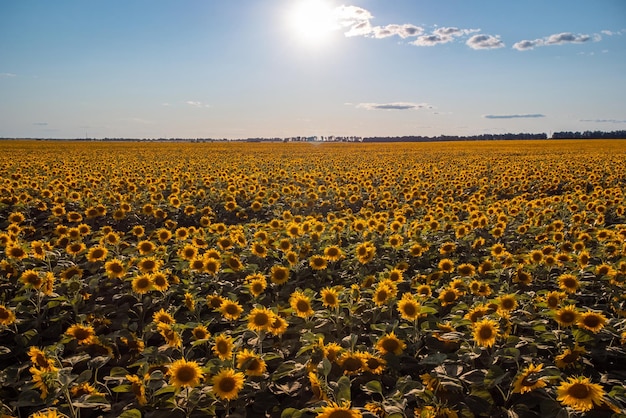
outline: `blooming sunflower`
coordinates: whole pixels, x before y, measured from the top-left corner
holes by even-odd
[[[580,315],[575,305],[569,305],[560,309],[555,312],[555,319],[561,327],[567,327],[572,325],[577,322]]]
[[[209,338],[210,337],[210,333],[205,325],[199,325],[195,327],[194,327],[191,332],[194,339],[195,340],[204,340]]]
[[[459,292],[454,288],[450,287],[448,287],[441,291],[441,292],[438,297],[439,300],[441,304],[441,306],[446,306],[451,304],[455,302],[459,296]]]
[[[496,303],[498,306],[497,310],[503,313],[508,313],[515,309],[518,305],[515,294],[505,294],[500,296],[496,299]]]
[[[136,293],[140,295],[146,294],[148,292],[153,289],[153,279],[151,274],[141,274],[132,279],[132,290]]]
[[[153,314],[153,321],[158,324],[159,323],[167,324],[170,325],[175,323],[176,322],[172,315],[167,312],[162,308],[161,309]]]
[[[153,273],[159,269],[163,263],[163,261],[154,257],[150,256],[149,257],[145,257],[141,259],[137,262],[137,267],[141,273]]]
[[[278,265],[274,265],[270,271],[270,279],[273,284],[281,285],[287,282],[289,278],[290,272],[289,268],[282,266]]]
[[[358,262],[362,264],[366,264],[371,261],[374,257],[376,252],[376,247],[370,242],[364,242],[357,246],[355,251]]]
[[[247,349],[243,349],[242,351],[238,352],[236,357],[237,363],[237,367],[242,370],[248,376],[261,376],[265,373],[266,369],[266,364],[264,360],[257,354]]]
[[[490,347],[494,345],[498,334],[499,328],[497,322],[493,320],[489,319],[484,319],[473,324],[473,337],[477,344],[481,346]]]
[[[65,333],[70,336],[76,339],[79,344],[91,344],[95,339],[95,331],[91,325],[86,325],[74,324],[67,329]]]
[[[178,332],[169,325],[171,324],[161,323],[157,323],[157,327],[161,335],[162,335],[166,342],[170,347],[179,348],[182,346],[182,340]]]
[[[473,265],[468,263],[463,263],[465,264],[460,264],[457,268],[457,272],[462,276],[466,277],[470,277],[474,275],[476,270],[474,266]]]
[[[213,348],[213,352],[222,360],[226,360],[232,357],[232,352],[234,345],[232,337],[222,334],[220,334],[215,337]]]
[[[242,306],[237,302],[225,298],[219,308],[219,312],[221,313],[223,317],[229,320],[237,320],[243,311]]]
[[[337,361],[339,365],[343,370],[344,374],[349,375],[354,375],[359,373],[363,371],[364,365],[364,358],[363,353],[359,352],[352,352],[346,351],[339,357]]]
[[[106,262],[105,265],[105,271],[108,277],[112,279],[117,278],[122,278],[126,274],[126,270],[123,263],[118,259],[113,259]]]
[[[270,309],[263,307],[259,308],[253,308],[250,312],[248,316],[248,328],[253,331],[259,332],[260,331],[265,331],[269,330],[276,316]]]
[[[588,353],[584,347],[581,347],[576,343],[574,347],[565,349],[563,352],[555,357],[555,363],[560,369],[564,369],[568,367],[573,365],[582,355]]]
[[[392,331],[379,339],[376,344],[376,348],[380,353],[384,355],[390,353],[392,353],[396,355],[400,355],[406,347],[404,341],[398,338],[393,331]]]
[[[520,372],[516,378],[513,383],[513,393],[518,393],[523,394],[546,386],[546,382],[542,380],[539,374],[543,368],[543,364],[541,363],[537,365],[531,364],[525,368]]]
[[[420,316],[420,305],[413,295],[409,293],[405,293],[397,304],[397,309],[403,319],[410,321],[416,321]]]
[[[307,318],[314,314],[314,312],[311,306],[311,302],[310,298],[300,291],[296,291],[291,294],[289,301],[290,305],[294,312],[294,314],[302,318]]]
[[[213,376],[212,381],[213,386],[212,390],[220,399],[227,400],[237,399],[240,390],[244,388],[245,378],[244,373],[238,372],[231,368],[227,368],[220,371],[217,375]]]
[[[575,293],[580,286],[579,280],[574,275],[570,274],[562,274],[557,278],[559,287],[564,291],[568,293]]]
[[[363,353],[363,369],[368,372],[375,374],[382,374],[386,366],[387,361],[383,358],[369,353]]]
[[[181,359],[174,362],[169,366],[168,373],[170,377],[170,381],[169,383],[177,388],[186,387],[194,387],[200,384],[203,377],[203,373],[198,363],[194,361],[188,361],[184,359]]]
[[[333,245],[326,247],[324,250],[324,257],[329,261],[337,261],[344,257],[344,255],[342,251],[339,246],[334,245]]]
[[[320,293],[323,306],[331,308],[335,308],[339,307],[339,294],[336,289],[328,287],[322,289]]]
[[[453,272],[455,267],[453,261],[449,259],[445,258],[441,260],[440,260],[438,264],[438,269],[446,273],[451,273]]]
[[[104,247],[100,246],[96,246],[91,248],[90,248],[87,254],[87,259],[88,261],[93,263],[94,262],[102,261],[106,260],[108,254],[108,250]]]
[[[315,270],[325,270],[327,267],[327,261],[325,257],[320,255],[313,255],[309,260],[309,264],[312,269]]]
[[[588,311],[579,315],[577,325],[582,328],[590,331],[596,333],[600,331],[604,326],[608,320],[602,313]]]
[[[67,418],[68,416],[60,412],[56,409],[52,408],[47,409],[35,412],[31,415],[30,414],[29,418]]]
[[[562,405],[570,407],[576,411],[582,412],[586,412],[593,409],[594,405],[602,405],[605,393],[601,385],[595,383],[591,383],[590,379],[582,376],[577,377],[570,377],[557,388],[557,399]]]
[[[357,410],[352,409],[349,402],[344,402],[340,404],[330,401],[327,406],[322,407],[321,411],[317,414],[316,418],[361,418],[362,416],[361,412]]]
[[[8,326],[14,323],[16,319],[16,317],[12,310],[3,305],[0,305],[0,325]]]
[[[20,281],[28,288],[36,289],[40,289],[44,283],[44,281],[40,274],[34,270],[30,269],[23,272],[20,277]]]

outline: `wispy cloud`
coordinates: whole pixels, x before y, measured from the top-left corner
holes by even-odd
[[[357,108],[361,108],[369,110],[411,110],[426,109],[430,109],[433,107],[431,105],[424,103],[398,102],[393,102],[391,103],[360,103],[356,105]]]
[[[584,122],[603,123],[626,123],[626,119],[581,119],[580,122]]]
[[[204,107],[209,107],[211,106],[200,101],[194,101],[188,100],[190,101],[186,101],[185,104],[195,107],[199,107],[197,108]]]
[[[601,36],[598,34],[588,35],[590,34],[576,34],[569,32],[564,32],[560,33],[554,34],[542,38],[531,40],[523,40],[518,42],[513,45],[513,48],[522,51],[534,49],[534,48],[544,46],[569,44],[574,43],[578,44],[593,41],[597,41],[601,40]]]
[[[526,118],[542,118],[546,116],[544,114],[540,114],[536,113],[538,114],[518,114],[498,115],[494,115],[490,114],[486,115],[483,115],[483,118],[490,119],[505,119]]]
[[[49,124],[46,122],[34,122],[33,125],[38,126],[46,126]]]
[[[501,48],[506,45],[501,41],[499,36],[488,35],[484,34],[478,34],[473,36],[466,41],[466,45],[473,49],[496,49]]]
[[[0,78],[9,78],[16,77],[17,75],[13,73],[3,72],[4,73],[0,73]]]

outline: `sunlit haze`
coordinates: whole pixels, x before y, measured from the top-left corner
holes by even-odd
[[[622,0],[487,1],[351,0],[190,0],[186,2],[153,0],[91,2],[80,0],[37,1],[7,0],[0,2],[0,137],[83,138],[229,138],[312,136],[341,136],[466,135],[626,129],[626,2]]]

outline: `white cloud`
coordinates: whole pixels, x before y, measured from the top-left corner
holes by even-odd
[[[583,119],[579,121],[581,122],[585,122],[602,123],[618,123],[616,124],[626,123],[626,119]]]
[[[554,45],[560,45],[574,43],[583,43],[591,41],[598,42],[602,37],[598,34],[589,35],[587,34],[574,34],[570,32],[563,32],[561,33],[553,34],[542,38],[531,40],[523,40],[518,42],[513,45],[513,48],[521,51],[534,49],[536,47]]]
[[[394,24],[383,26],[377,26],[373,28],[374,38],[383,38],[390,37],[396,35],[404,39],[410,37],[421,35],[424,31],[424,29],[420,27],[410,24],[404,24],[402,25]]]
[[[368,36],[372,31],[372,27],[370,21],[374,17],[368,10],[355,6],[347,6],[343,5],[334,9],[335,19],[340,28],[349,28],[345,35],[349,37],[356,36]]]
[[[525,118],[542,118],[546,115],[537,113],[538,114],[516,114],[494,115],[490,114],[486,115],[483,115],[483,118],[490,119],[504,119]]]
[[[18,75],[11,73],[6,72],[4,73],[0,73],[0,78],[8,78],[15,77]]]
[[[424,103],[398,102],[392,102],[390,103],[360,103],[356,105],[357,108],[361,108],[369,110],[411,110],[426,109],[430,109],[433,107],[431,105]]]
[[[466,41],[466,45],[473,49],[495,49],[504,47],[506,45],[500,40],[499,36],[488,35],[484,34],[478,34],[473,36]]]
[[[418,46],[435,46],[435,45],[448,43],[453,41],[457,38],[465,36],[479,31],[479,29],[460,29],[456,27],[442,27],[435,29],[431,34],[421,35],[411,44]]]
[[[188,105],[195,107],[209,107],[209,105],[204,104],[200,101],[186,101],[185,103]]]

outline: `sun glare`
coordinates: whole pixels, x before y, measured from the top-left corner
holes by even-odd
[[[333,9],[329,3],[323,0],[298,0],[293,6],[288,16],[288,22],[296,36],[302,41],[308,44],[315,45],[321,44],[329,38],[331,33],[337,28],[337,20]]]

